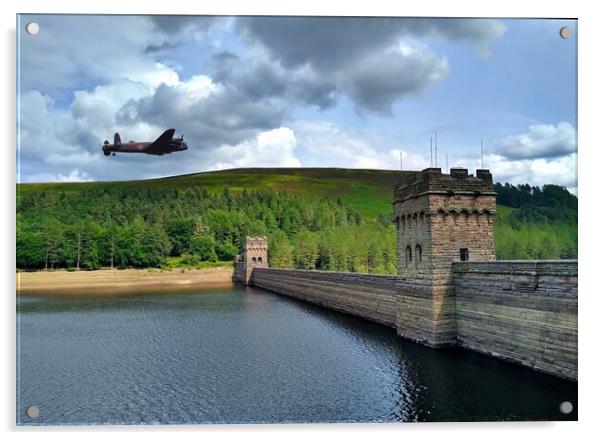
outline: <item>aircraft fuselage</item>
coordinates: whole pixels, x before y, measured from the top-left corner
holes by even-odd
[[[117,153],[141,153],[160,156],[174,152],[187,150],[188,148],[182,137],[178,138],[173,137],[175,129],[168,129],[158,138],[153,142],[140,142],[130,141],[126,143],[122,143],[117,132],[114,137],[114,143],[110,144],[107,140],[102,147],[102,151],[105,156],[114,155]]]

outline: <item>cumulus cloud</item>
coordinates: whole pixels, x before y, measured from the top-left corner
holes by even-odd
[[[215,152],[216,157],[221,159],[211,168],[216,169],[223,169],[243,167],[298,167],[302,164],[295,155],[295,150],[297,147],[297,141],[294,131],[287,127],[279,127],[279,128],[259,133],[254,139],[248,140],[232,146],[228,145],[223,145],[217,148]]]
[[[256,68],[255,83],[262,85],[254,90],[287,92],[289,96],[302,102],[324,108],[334,105],[339,97],[348,96],[360,113],[367,111],[390,116],[393,103],[404,96],[417,94],[447,77],[449,68],[447,59],[407,36],[438,31],[444,35],[453,36],[457,39],[470,38],[453,31],[458,25],[449,23],[445,25],[395,18],[293,17],[244,17],[237,20],[238,29],[248,44],[258,46],[261,50],[253,54],[254,58],[262,57],[267,60]],[[230,70],[221,69],[231,80],[237,77],[231,74],[233,61],[229,58]],[[472,39],[478,40],[474,31]]]
[[[444,79],[449,71],[448,60],[444,57],[436,54],[424,45],[408,42],[399,42],[391,48],[350,61],[339,68],[324,72],[309,64],[290,69],[262,54],[255,54],[250,58],[243,59],[228,53],[221,53],[213,59],[214,79],[228,88],[238,90],[242,96],[252,99],[284,98],[297,105],[312,105],[324,109],[335,105],[340,97],[347,96],[354,104],[358,113],[371,112],[383,115],[390,115],[392,103],[407,95],[415,95]]]
[[[392,45],[401,37],[406,36],[424,37],[429,36],[455,41],[467,42],[483,53],[487,51],[490,44],[504,34],[506,28],[504,24],[497,20],[483,19],[439,19],[417,18],[367,17],[242,17],[237,19],[236,24],[239,31],[250,41],[259,43],[287,67],[295,67],[310,63],[319,70],[334,68],[350,60],[361,58],[367,54]]]
[[[554,158],[568,155],[576,151],[576,130],[572,125],[566,122],[561,122],[555,125],[549,124],[531,125],[527,132],[519,134],[506,136],[496,148],[496,152],[500,155],[510,159]]]
[[[575,192],[577,187],[577,175],[576,171],[577,163],[577,154],[573,153],[562,157],[515,160],[510,160],[498,155],[491,155],[487,157],[487,166],[491,169],[495,179],[500,182],[508,182],[516,184],[527,182],[534,185],[554,184],[567,187],[571,191]]]
[[[156,126],[172,126],[185,131],[194,139],[197,147],[202,149],[213,148],[221,144],[233,145],[256,135],[258,131],[263,131],[279,127],[287,112],[288,106],[284,100],[278,99],[267,100],[263,99],[252,99],[241,90],[229,87],[224,87],[214,83],[208,77],[203,80],[193,78],[176,86],[162,85],[150,96],[130,100],[118,113],[118,121],[129,124],[146,122]],[[201,86],[196,92],[191,91],[191,81],[197,81]]]
[[[348,129],[326,121],[301,121],[294,124],[295,132],[298,140],[299,148],[306,150],[317,160],[332,166],[368,169],[399,169],[400,163],[400,153],[403,153],[404,169],[415,170],[420,170],[428,167],[428,162],[423,156],[395,147],[383,150],[380,146],[384,144],[394,145],[390,139],[385,139],[380,134],[364,131],[360,132]]]
[[[77,169],[74,169],[68,174],[57,173],[59,174],[44,173],[30,176],[24,181],[39,182],[84,182],[93,180],[88,174]]]
[[[84,172],[82,172],[77,169],[73,169],[68,175],[66,175],[59,173],[57,177],[56,176],[56,181],[63,182],[77,182],[90,181],[92,180],[88,174]]]
[[[207,32],[214,26],[228,19],[224,17],[210,16],[178,15],[151,15],[149,17],[158,32],[162,32],[168,35],[181,34],[191,30],[202,32]]]
[[[144,50],[148,45],[164,43],[166,37],[154,31],[153,23],[145,16],[86,16],[84,20],[80,16],[62,15],[31,15],[24,19],[39,22],[40,32],[34,37],[21,38],[20,43],[20,76],[22,90],[35,89],[45,94],[54,95],[89,88],[91,84],[106,83],[117,79],[128,78],[135,81],[144,81],[149,78],[154,81],[160,81],[160,76],[165,74],[172,75],[165,66],[156,64],[156,60],[146,55]]]
[[[401,42],[396,47],[388,49],[381,54],[370,55],[353,65],[349,69],[339,73],[342,86],[359,109],[364,109],[383,114],[390,114],[393,103],[402,96],[409,94],[417,94],[429,86],[437,83],[447,76],[449,68],[446,58],[436,55],[426,47],[412,46]]]

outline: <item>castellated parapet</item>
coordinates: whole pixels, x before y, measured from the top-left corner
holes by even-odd
[[[450,174],[442,174],[440,168],[428,168],[422,171],[404,175],[400,183],[395,190],[394,206],[398,240],[397,254],[398,272],[401,277],[450,281],[452,262],[457,261],[488,261],[495,260],[493,230],[496,208],[496,202],[491,173],[487,170],[476,170],[476,176],[470,175],[466,169],[452,168]]]

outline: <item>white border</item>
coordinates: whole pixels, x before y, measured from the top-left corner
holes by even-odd
[[[2,130],[4,137],[2,161],[3,180],[2,195],[4,246],[0,262],[5,281],[3,290],[2,351],[5,356],[1,365],[3,382],[1,406],[2,428],[11,437],[17,433],[28,437],[36,434],[52,439],[62,439],[66,436],[106,436],[109,431],[116,439],[139,435],[156,438],[178,434],[197,437],[240,434],[254,438],[304,438],[308,436],[341,434],[353,438],[365,438],[371,431],[380,438],[418,437],[423,438],[485,438],[489,439],[544,435],[547,439],[570,439],[595,431],[601,393],[598,369],[600,328],[596,326],[602,306],[595,275],[599,270],[601,244],[597,213],[600,205],[600,179],[596,178],[602,167],[600,125],[600,83],[601,77],[599,44],[602,40],[600,14],[595,10],[593,1],[542,1],[508,0],[496,2],[473,2],[469,0],[400,2],[373,0],[366,2],[307,0],[295,3],[272,0],[227,0],[193,3],[189,0],[134,0],[130,1],[100,0],[78,1],[6,0],[0,4],[3,35],[3,67],[1,72],[4,103],[0,106]],[[14,201],[15,167],[15,16],[16,12],[28,13],[214,14],[233,15],[361,15],[579,18],[579,161],[579,262],[580,268],[579,335],[579,423],[446,423],[389,425],[266,425],[155,427],[15,428],[15,255],[15,209]]]

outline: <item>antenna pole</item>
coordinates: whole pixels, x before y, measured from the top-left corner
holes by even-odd
[[[400,170],[402,173],[403,169],[403,153],[400,149]]]
[[[483,139],[481,139],[481,169],[484,169],[484,154],[483,143]]]
[[[448,153],[446,153],[445,156],[446,169],[446,173],[449,173],[448,158]]]
[[[433,139],[431,135],[430,140],[430,164],[432,168],[433,166]]]
[[[437,167],[437,150],[438,146],[437,141],[437,133],[435,130],[435,154],[434,158],[435,162],[435,167]]]

